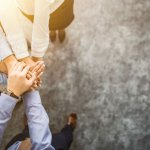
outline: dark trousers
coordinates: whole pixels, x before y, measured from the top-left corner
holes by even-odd
[[[52,135],[52,145],[55,149],[56,150],[69,150],[70,147],[73,140],[73,130],[72,126],[68,125],[66,125],[61,131],[61,132],[53,134]],[[19,141],[23,141],[27,138],[29,138],[29,131],[28,126],[26,126],[22,133],[19,134],[12,138],[8,144],[7,145],[5,149],[6,150],[12,145],[16,142]]]

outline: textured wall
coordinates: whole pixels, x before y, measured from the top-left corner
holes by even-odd
[[[65,116],[69,113],[73,111],[77,112],[79,117],[78,127],[75,133],[75,139],[71,150],[150,150],[150,107],[150,66],[150,0],[75,0],[75,10],[76,18],[73,24],[68,29],[68,38],[62,46],[56,42],[56,46],[52,45],[45,58],[47,67],[44,77],[43,87],[41,89],[41,94],[43,99],[43,103],[50,117],[50,124],[52,131],[57,131],[62,127],[65,122]],[[22,106],[18,106],[18,108],[15,112],[12,120],[7,129],[4,139],[3,145],[17,132],[22,128],[21,119],[23,111]]]

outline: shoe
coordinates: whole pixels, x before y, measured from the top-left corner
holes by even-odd
[[[50,36],[51,42],[55,42],[56,40],[56,31],[50,31]]]
[[[58,33],[58,35],[60,43],[62,43],[65,39],[66,35],[65,30],[59,30]]]
[[[74,130],[76,128],[77,122],[77,114],[75,113],[71,113],[68,118],[68,123],[67,124],[72,126]]]

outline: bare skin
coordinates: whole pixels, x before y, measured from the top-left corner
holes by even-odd
[[[9,56],[3,60],[3,61],[6,66],[5,71],[6,69],[7,67],[7,73],[9,73],[10,69],[18,62],[15,56],[13,55],[11,55]],[[4,68],[4,65],[3,66]]]
[[[40,87],[42,82],[41,79],[40,79],[44,71],[45,67],[44,62],[42,61],[38,61],[34,62],[30,57],[26,57],[26,58],[19,60],[20,61],[25,63],[25,64],[30,66],[29,73],[28,71],[27,77],[29,80],[32,76],[32,73],[35,72],[37,73],[37,78],[34,82],[33,88],[34,87]],[[8,74],[9,74],[9,73],[11,69],[18,61],[14,55],[10,55],[12,56],[9,56],[6,58],[1,62],[0,63],[0,72],[2,72]],[[35,59],[38,60],[42,60],[40,59]]]
[[[29,79],[26,78],[26,76],[30,68],[31,67],[24,64],[26,63],[21,62],[17,62],[10,70],[8,77],[7,89],[10,91],[11,91],[17,96],[21,96],[22,94],[30,89],[31,89],[32,86],[36,78],[36,73],[33,73],[31,78]]]

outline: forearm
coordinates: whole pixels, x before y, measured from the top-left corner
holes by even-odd
[[[11,55],[12,55],[12,52],[10,47],[9,46],[5,36],[0,27],[0,61],[4,60],[6,58]]]
[[[46,0],[36,0],[35,3],[34,21],[33,26],[32,38],[31,49],[32,47],[31,55],[35,57],[43,57],[48,47],[49,43],[49,16],[50,18],[49,12],[49,8],[50,2],[49,2]]]
[[[44,149],[48,148],[53,149],[51,145],[51,140],[52,136],[49,127],[49,119],[46,112],[41,103],[41,101],[39,93],[36,91],[34,92],[30,92],[25,94],[23,97],[25,107],[25,111],[28,119],[28,124],[29,128],[30,136],[32,143],[32,149]]]
[[[13,109],[14,109],[17,102],[14,98],[11,97],[4,94],[1,94],[0,97],[0,144],[4,133],[5,127],[6,129],[7,124],[11,117]]]
[[[1,23],[6,34],[7,39],[9,43],[10,44],[14,54],[15,54],[16,58],[19,59],[29,56],[28,52],[27,43],[22,29],[19,21],[17,15],[17,10],[15,5],[14,2],[4,11],[3,10],[3,14],[5,14],[6,15],[2,15],[0,16],[1,22]]]

